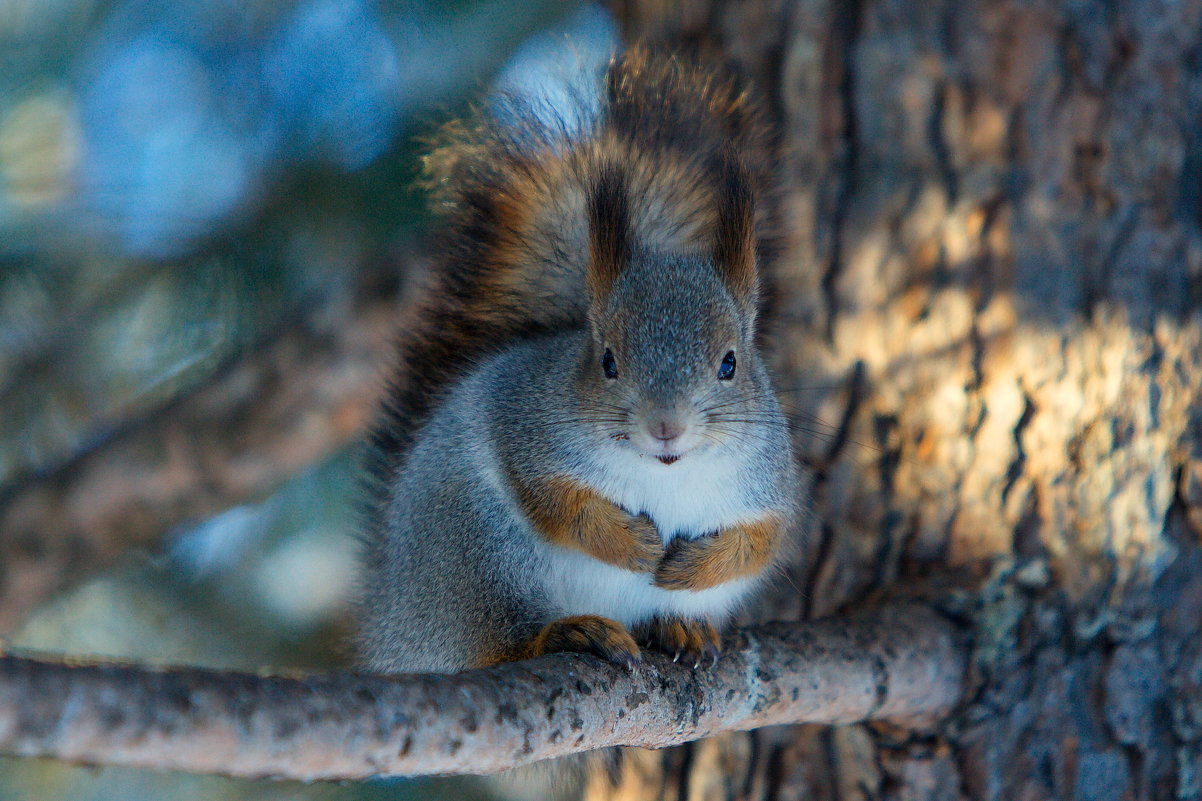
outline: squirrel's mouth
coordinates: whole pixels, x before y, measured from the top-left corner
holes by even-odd
[[[663,464],[668,465],[674,464],[682,458],[683,454],[661,453],[650,454]],[[617,441],[630,441],[630,436],[625,433],[615,433],[610,435],[611,439]]]

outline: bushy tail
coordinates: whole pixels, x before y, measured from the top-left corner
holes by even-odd
[[[425,159],[426,181],[443,219],[431,249],[433,266],[429,281],[401,331],[397,368],[374,438],[374,475],[386,482],[447,386],[473,365],[514,340],[584,325],[587,302],[584,279],[588,247],[585,198],[602,165],[619,165],[628,188],[630,227],[634,241],[671,252],[711,249],[721,186],[713,171],[722,154],[735,153],[761,191],[768,179],[770,140],[760,112],[740,81],[712,69],[636,47],[613,59],[602,77],[599,104],[555,116],[535,101],[501,97],[471,121],[445,126],[442,144]]]

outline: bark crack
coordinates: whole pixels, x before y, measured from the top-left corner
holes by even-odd
[[[949,144],[944,134],[943,128],[948,82],[945,80],[940,82],[935,93],[931,111],[927,124],[927,135],[932,152],[935,157],[936,167],[944,183],[947,195],[947,204],[949,208],[955,205],[959,194],[959,176],[953,164]]]
[[[841,146],[836,168],[840,180],[831,221],[832,235],[830,254],[821,283],[827,309],[826,332],[827,341],[833,344],[835,319],[839,308],[836,282],[844,260],[843,245],[847,220],[858,179],[860,148],[856,101],[855,47],[861,31],[865,0],[853,0],[848,2],[836,4],[836,15],[832,30],[840,57],[840,76],[837,94],[839,101],[842,124],[840,134]]]
[[[1023,438],[1025,432],[1037,410],[1032,396],[1023,387],[1024,408],[1012,431],[1012,435],[1015,451],[1015,457],[1008,466],[1005,473],[1005,481],[1001,493],[1001,501],[1004,506],[1007,502],[1010,494],[1019,479],[1023,474],[1027,459]]]

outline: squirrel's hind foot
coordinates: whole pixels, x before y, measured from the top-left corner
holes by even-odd
[[[552,653],[570,652],[592,654],[608,661],[630,668],[642,661],[638,644],[622,624],[609,618],[593,615],[583,615],[559,619],[547,624],[525,649],[524,658],[530,658]]]
[[[721,648],[720,637],[715,627],[707,621],[670,616],[666,617],[656,617],[636,628],[635,633],[636,639],[646,647],[662,652],[673,657],[673,661],[682,661],[697,668],[703,665],[711,666],[717,662]]]

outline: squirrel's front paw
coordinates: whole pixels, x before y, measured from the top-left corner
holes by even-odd
[[[682,661],[696,668],[705,663],[716,664],[720,651],[720,638],[714,626],[707,621],[668,616],[654,618],[636,629],[635,636],[640,644],[672,656],[674,661]]]
[[[730,527],[692,540],[678,539],[671,543],[655,572],[655,585],[668,590],[704,590],[732,580],[760,574],[768,567],[777,551],[782,531],[781,518],[768,516],[762,519]]]
[[[607,502],[584,527],[585,531],[580,540],[584,545],[584,550],[599,559],[615,566],[637,573],[653,573],[665,553],[661,536],[651,519],[645,515],[631,515],[618,507]]]
[[[644,514],[635,516],[623,513],[626,519],[624,525],[630,534],[630,546],[626,569],[642,573],[650,573],[656,570],[658,564],[664,555],[664,548],[661,536],[650,517]]]
[[[525,656],[530,657],[562,652],[589,653],[611,662],[628,667],[642,661],[638,645],[624,626],[616,621],[596,615],[584,615],[559,619],[547,624],[528,646]]]
[[[656,567],[654,581],[655,586],[670,590],[698,590],[710,588],[731,578],[731,560],[722,534],[717,534],[691,540],[677,539],[670,544],[663,558]]]

